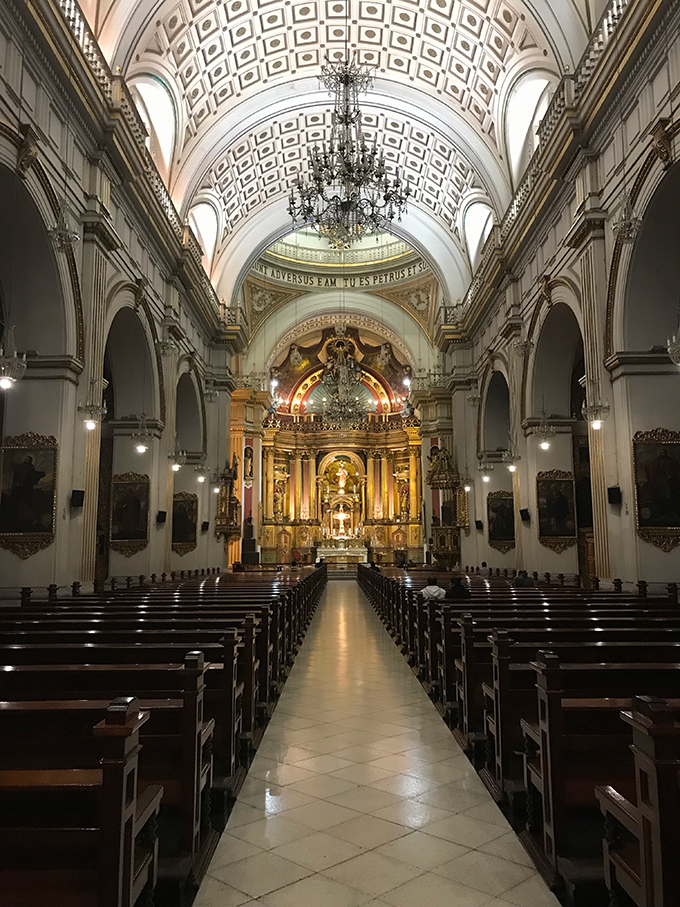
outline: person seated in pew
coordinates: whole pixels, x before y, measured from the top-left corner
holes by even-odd
[[[514,588],[533,588],[535,585],[533,578],[529,576],[526,570],[520,570],[517,575],[514,581]]]
[[[481,569],[478,571],[480,576],[487,577],[491,576],[491,570],[484,560],[481,565]]]
[[[437,576],[429,576],[427,581],[428,585],[421,590],[421,594],[424,600],[429,600],[434,599],[439,600],[444,598],[446,593],[444,589],[439,586]]]
[[[461,576],[454,576],[451,581],[450,587],[445,591],[445,599],[450,600],[468,600],[472,598],[471,592],[467,587],[463,585]]]
[[[377,572],[381,572],[380,568],[376,562],[370,560],[369,564],[369,568]]]

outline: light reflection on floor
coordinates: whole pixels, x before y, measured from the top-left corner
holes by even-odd
[[[385,907],[558,907],[502,816],[353,580],[330,582],[196,900],[195,907]]]

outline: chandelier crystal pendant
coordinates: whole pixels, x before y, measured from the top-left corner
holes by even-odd
[[[397,169],[393,178],[388,174],[383,151],[378,149],[376,139],[369,145],[363,133],[359,94],[368,90],[374,82],[373,68],[358,62],[355,53],[350,58],[346,51],[345,60],[332,64],[327,56],[320,80],[334,98],[331,135],[326,144],[312,148],[309,155],[311,175],[306,182],[299,174],[295,189],[291,189],[288,209],[295,230],[310,226],[326,238],[332,248],[347,249],[354,242],[368,235],[389,231],[391,222],[405,213],[411,191],[409,181],[404,184]]]
[[[537,427],[535,434],[541,449],[547,451],[551,445],[551,439],[555,436],[556,432],[555,426],[549,423],[548,422],[545,410],[543,410],[541,414],[541,419]]]
[[[153,435],[148,428],[146,416],[147,415],[143,414],[140,417],[139,426],[138,430],[132,433],[131,437],[137,453],[142,454],[146,453],[148,451],[150,444],[153,439]]]
[[[0,389],[5,390],[9,389],[24,376],[26,369],[26,355],[19,356],[16,350],[14,339],[14,327],[11,325],[5,325],[1,343],[0,344]]]
[[[354,358],[340,355],[328,362],[322,379],[323,391],[323,421],[330,426],[341,428],[351,428],[364,422],[371,407],[365,398],[362,380],[362,370]]]

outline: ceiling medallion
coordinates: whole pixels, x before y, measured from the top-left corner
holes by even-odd
[[[347,249],[356,241],[368,235],[389,231],[395,216],[400,220],[407,207],[407,200],[411,193],[409,180],[404,185],[397,169],[393,179],[388,175],[383,150],[378,150],[376,140],[369,146],[363,134],[359,94],[368,90],[374,82],[374,68],[358,62],[355,54],[347,55],[341,62],[331,63],[327,56],[320,80],[334,98],[334,108],[330,139],[324,145],[312,147],[310,154],[311,177],[306,181],[299,175],[295,189],[291,190],[288,209],[295,230],[311,226],[327,239],[332,248]]]

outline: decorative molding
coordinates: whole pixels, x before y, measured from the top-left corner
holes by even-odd
[[[668,170],[673,163],[672,144],[672,136],[668,129],[671,120],[667,118],[660,118],[650,131],[652,139],[652,150],[663,166],[664,170]]]
[[[124,541],[111,541],[109,545],[110,550],[112,550],[122,554],[126,557],[130,557],[144,550],[148,545],[148,539],[144,540]]]
[[[536,479],[539,480],[563,479],[567,480],[575,478],[574,477],[572,472],[558,469],[551,469],[553,470],[541,471],[536,474]]]
[[[25,178],[30,167],[36,161],[39,150],[37,140],[37,135],[29,124],[20,124],[19,131],[22,137],[17,147],[17,157],[16,172],[20,177]]]
[[[18,534],[13,537],[8,534],[0,535],[0,546],[25,560],[39,551],[49,547],[54,541],[54,535],[32,534]]]
[[[539,540],[540,544],[552,550],[558,554],[577,544],[577,538],[543,538],[539,536]]]

